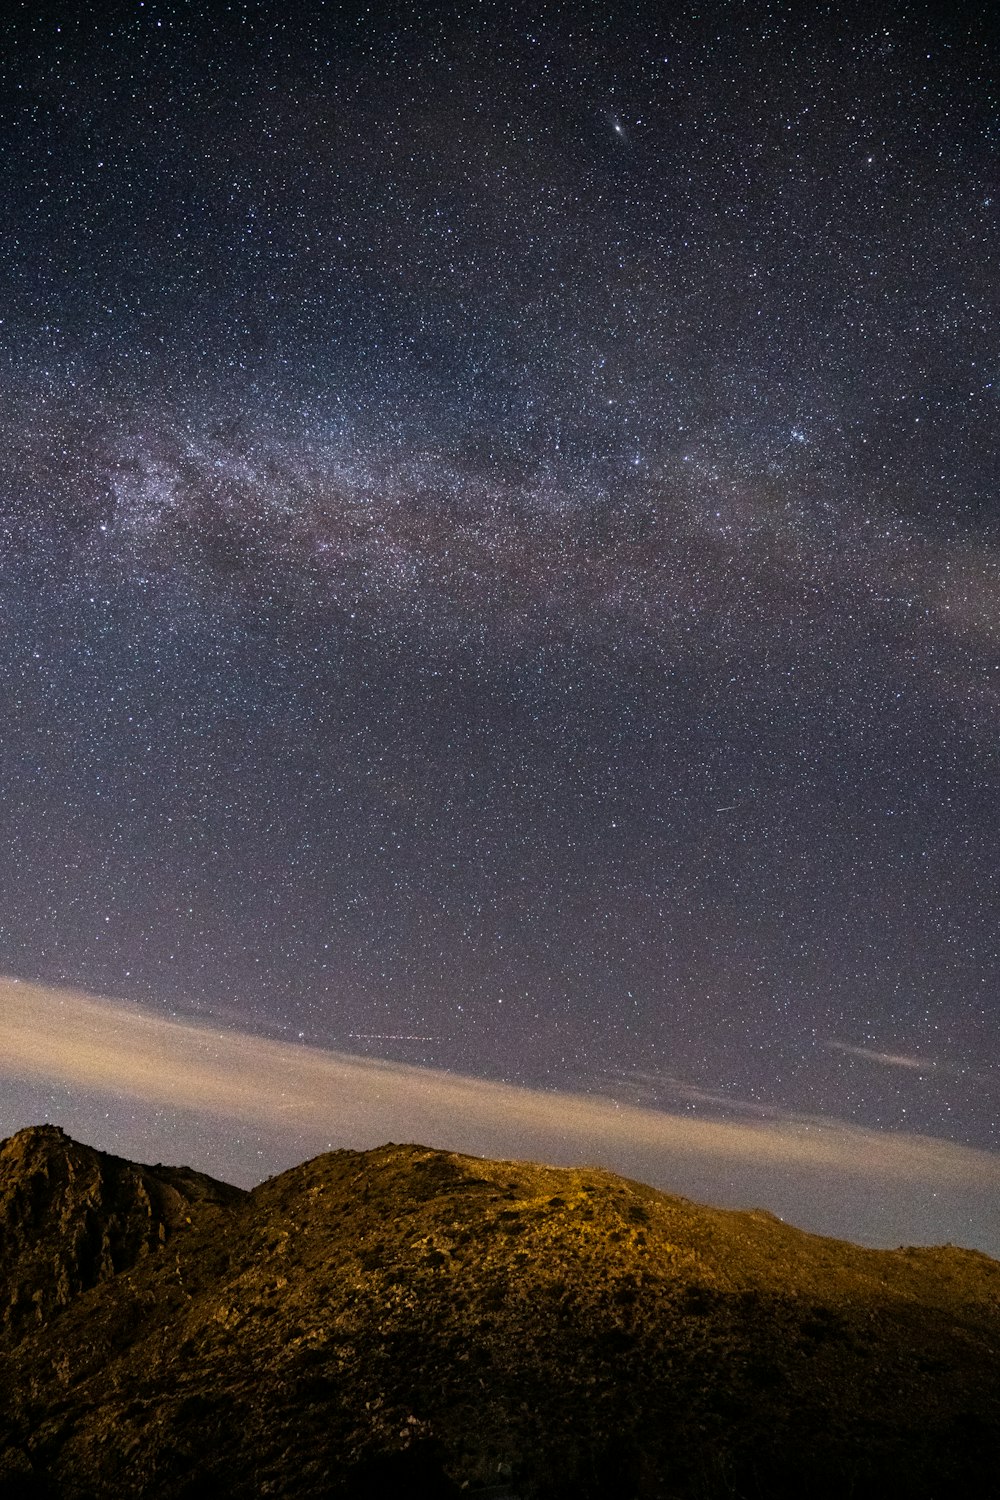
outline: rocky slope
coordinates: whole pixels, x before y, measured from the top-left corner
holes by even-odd
[[[765,1214],[714,1211],[601,1172],[482,1161],[406,1145],[325,1155],[243,1194],[186,1171],[130,1166],[45,1129],[20,1133],[0,1149],[0,1483],[3,1497],[379,1496],[616,1497],[944,1496],[994,1493],[1000,1438],[1000,1264],[974,1252],[946,1249],[876,1252],[804,1234]]]
[[[128,1268],[164,1244],[173,1231],[192,1222],[206,1208],[232,1206],[246,1195],[189,1169],[140,1166],[76,1144],[55,1127],[45,1126],[25,1131],[0,1144],[0,1330],[8,1334],[40,1326],[80,1293]]]

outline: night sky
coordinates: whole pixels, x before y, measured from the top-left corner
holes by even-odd
[[[21,6],[0,30],[0,702],[0,973],[100,996],[166,1020],[477,1079],[727,1121],[817,1120],[997,1149],[1000,789],[1000,88],[987,8],[715,3],[663,6],[135,4],[113,8]],[[72,1120],[72,1097],[52,1088],[51,1113]]]

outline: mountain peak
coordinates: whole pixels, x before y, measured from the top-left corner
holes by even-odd
[[[37,1149],[51,1149],[68,1143],[75,1144],[60,1126],[48,1122],[23,1128],[10,1137],[0,1142],[0,1155],[15,1155]]]
[[[200,1207],[230,1205],[243,1197],[241,1192],[188,1169],[141,1166],[77,1142],[56,1125],[44,1124],[21,1130],[0,1145],[0,1328],[15,1330],[42,1324],[81,1293],[132,1265],[165,1243],[171,1234],[192,1223]]]
[[[25,1493],[168,1500],[212,1488],[221,1496],[281,1495],[291,1500],[407,1494],[610,1500],[772,1495],[930,1496],[990,1492],[1000,1428],[995,1352],[1000,1346],[1000,1263],[959,1250],[875,1251],[806,1234],[765,1213],[714,1210],[602,1171],[484,1160],[414,1145],[328,1152],[242,1193],[180,1169],[135,1167],[49,1131],[22,1133],[0,1147],[0,1301],[19,1313],[0,1326],[0,1470]]]

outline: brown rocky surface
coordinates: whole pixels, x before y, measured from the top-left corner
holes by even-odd
[[[0,1329],[8,1334],[39,1326],[83,1291],[129,1267],[165,1243],[176,1229],[192,1224],[203,1210],[234,1204],[244,1196],[241,1191],[185,1168],[140,1166],[74,1142],[55,1126],[42,1126],[22,1131],[0,1144]]]
[[[0,1300],[14,1310],[0,1336],[0,1494],[27,1497],[359,1496],[623,1497],[937,1496],[995,1494],[1000,1443],[1000,1263],[953,1248],[875,1251],[805,1234],[766,1214],[713,1210],[601,1172],[477,1160],[408,1145],[324,1155],[243,1194],[184,1170],[132,1167],[47,1131],[23,1132],[0,1147]]]

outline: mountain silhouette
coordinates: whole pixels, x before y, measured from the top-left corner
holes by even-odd
[[[935,1497],[996,1494],[1000,1428],[1000,1262],[956,1247],[876,1251],[804,1233],[765,1213],[709,1209],[602,1171],[480,1160],[406,1144],[325,1154],[245,1192],[183,1168],[139,1166],[76,1143],[52,1126],[26,1129],[0,1145],[0,1496],[14,1500],[101,1500],[105,1497],[450,1497],[472,1494],[496,1500],[705,1500],[716,1497]]]

